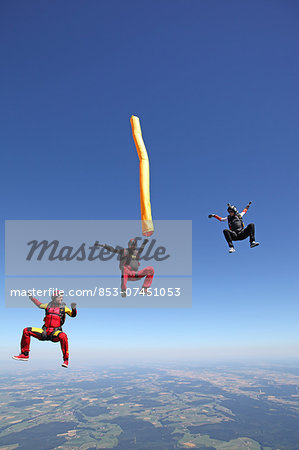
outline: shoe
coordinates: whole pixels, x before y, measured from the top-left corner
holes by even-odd
[[[250,247],[252,248],[257,246],[260,245],[259,242],[253,241],[252,243],[251,241]]]
[[[230,247],[229,249],[229,253],[231,253],[235,252],[235,248],[234,247]]]
[[[63,365],[62,363],[62,367],[67,368],[68,368],[68,360],[64,360]]]
[[[22,353],[16,356],[12,356],[12,359],[22,361],[28,361],[29,359],[29,355],[26,355]]]
[[[126,294],[127,296],[126,291],[127,290],[121,290],[121,294],[122,298],[126,298]]]

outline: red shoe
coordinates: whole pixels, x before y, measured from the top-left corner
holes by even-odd
[[[64,361],[62,365],[62,367],[67,368],[68,368],[68,360],[67,359],[65,360]]]
[[[17,356],[12,356],[12,359],[22,361],[28,361],[29,359],[29,355],[27,355],[20,353],[22,354],[20,354]]]

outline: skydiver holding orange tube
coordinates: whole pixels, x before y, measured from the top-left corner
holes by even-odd
[[[229,246],[229,253],[236,252],[232,241],[245,240],[248,236],[250,239],[250,247],[252,248],[258,246],[260,243],[255,241],[255,226],[252,222],[245,228],[244,226],[243,219],[242,219],[248,210],[252,202],[250,201],[240,214],[236,207],[228,203],[227,206],[228,206],[227,210],[229,214],[228,216],[223,218],[215,214],[211,214],[207,217],[211,218],[214,217],[220,221],[228,221],[229,229],[223,230],[224,235],[227,242]]]
[[[99,244],[98,241],[94,244],[97,247],[102,247],[113,253],[119,254],[119,261],[120,259],[119,267],[121,271],[121,295],[124,299],[126,297],[127,281],[136,281],[141,279],[145,277],[143,285],[141,289],[141,293],[148,294],[148,288],[151,286],[154,275],[154,269],[152,266],[148,266],[141,270],[139,270],[140,262],[139,263],[140,256],[145,246],[148,242],[148,239],[144,239],[144,240],[140,248],[137,248],[137,238],[133,238],[128,243],[128,248],[120,248],[122,247],[113,248],[112,246],[105,244]]]

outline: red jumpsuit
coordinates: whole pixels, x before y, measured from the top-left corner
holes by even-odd
[[[21,354],[25,354],[30,351],[30,340],[31,336],[40,340],[50,340],[53,342],[60,342],[64,360],[68,360],[69,355],[67,335],[62,330],[62,326],[65,321],[65,314],[67,314],[71,317],[76,317],[77,313],[77,309],[70,309],[64,304],[60,305],[54,301],[44,304],[40,302],[35,298],[31,297],[32,302],[41,309],[45,309],[44,326],[41,328],[28,327],[23,330],[21,342]]]
[[[147,288],[151,286],[154,274],[154,270],[152,266],[148,266],[145,268],[141,270],[135,271],[131,269],[131,266],[125,265],[124,266],[122,271],[121,288],[122,290],[126,290],[127,286],[127,281],[136,281],[141,279],[145,277],[145,279],[142,288]]]
[[[148,266],[141,270],[138,270],[140,265],[139,259],[142,252],[145,246],[147,241],[142,244],[139,249],[136,246],[136,239],[131,239],[129,242],[129,248],[116,248],[116,249],[109,245],[105,244],[103,247],[110,251],[110,252],[119,254],[120,262],[119,266],[121,270],[121,290],[126,292],[127,285],[127,281],[135,281],[145,278],[142,288],[146,289],[150,287],[152,283],[154,275],[154,269],[152,266]],[[134,248],[130,246],[131,243],[135,244]]]

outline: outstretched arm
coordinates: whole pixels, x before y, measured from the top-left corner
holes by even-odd
[[[244,215],[245,215],[249,208],[252,202],[250,201],[248,204],[240,214],[242,218]]]
[[[123,248],[119,247],[118,248],[114,248],[111,246],[107,244],[100,244],[97,240],[96,243],[93,245],[96,247],[102,247],[109,251],[113,253],[121,254],[123,250]]]
[[[38,308],[42,309],[46,309],[48,304],[49,303],[41,303],[38,299],[34,298],[31,294],[31,292],[26,293],[28,294],[29,298]]]
[[[226,221],[227,219],[227,217],[223,218],[215,214],[211,214],[207,217],[211,218],[213,217],[220,221]]]

